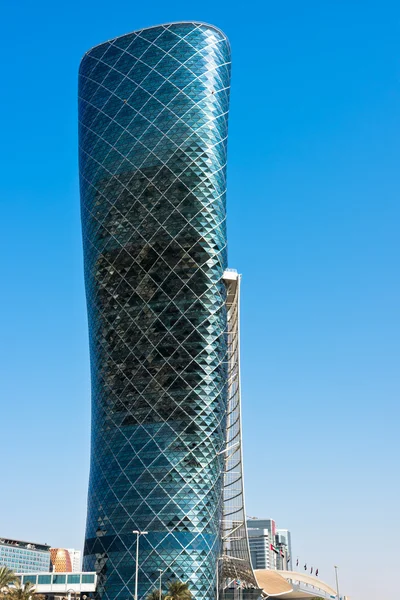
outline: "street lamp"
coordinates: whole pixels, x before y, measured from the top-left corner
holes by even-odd
[[[74,600],[76,600],[76,590],[72,589],[68,589],[67,592],[68,596],[68,600],[71,600],[71,591],[74,595]]]
[[[162,576],[163,570],[161,569],[157,569],[159,572],[159,600],[161,600],[162,596]]]
[[[220,560],[224,560],[224,556],[219,556],[221,557],[217,557],[216,566],[216,600],[219,600],[219,562]]]
[[[335,565],[334,567],[335,571],[336,583],[337,595],[337,599],[340,600],[339,590],[338,575],[338,566]]]
[[[139,539],[141,535],[146,535],[149,533],[146,531],[133,530],[132,533],[137,535],[136,536],[136,555],[135,576],[135,591],[134,600],[138,600],[138,573],[139,553]]]

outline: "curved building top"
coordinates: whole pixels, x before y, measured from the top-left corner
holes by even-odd
[[[194,25],[205,29],[209,29],[220,35],[227,43],[230,48],[229,39],[222,30],[215,26],[204,22],[196,21],[179,21],[175,22],[165,23],[144,28],[120,35],[95,45],[85,52],[80,63],[85,59],[86,56],[99,49],[118,40],[131,36],[139,35],[146,32],[152,33],[159,29],[171,29],[173,28],[187,25],[192,26]]]

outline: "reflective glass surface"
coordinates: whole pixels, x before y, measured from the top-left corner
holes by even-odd
[[[0,564],[6,566],[16,572],[41,572],[49,570],[50,562],[50,551],[45,551],[28,549],[25,545],[4,545],[0,544]]]
[[[79,78],[79,117],[81,200],[92,375],[92,443],[84,569],[98,571],[98,593],[101,598],[126,600],[134,592],[136,529],[149,532],[140,537],[139,599],[158,586],[159,569],[163,570],[163,585],[176,578],[188,582],[196,600],[215,598],[216,561],[220,548],[223,458],[219,453],[225,442],[227,389],[226,290],[221,276],[226,267],[226,154],[230,75],[230,50],[225,36],[214,27],[196,23],[178,23],[151,28],[117,38],[90,50],[82,60]]]

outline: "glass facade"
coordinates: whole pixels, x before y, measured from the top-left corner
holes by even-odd
[[[80,587],[82,591],[94,591],[96,583],[96,578],[95,573],[83,573],[81,572],[72,574],[66,573],[56,573],[58,574],[46,573],[39,574],[33,573],[21,573],[17,576],[23,584],[28,582],[28,581],[38,586],[49,586],[50,589],[54,586],[59,586],[56,588],[59,592],[62,585],[67,591],[70,586],[78,592]],[[39,589],[37,593],[41,593],[44,589]],[[47,588],[43,591],[50,591],[52,590]]]
[[[226,291],[222,276],[227,264],[226,241],[226,157],[230,75],[230,50],[226,37],[214,27],[199,23],[175,23],[142,30],[112,40],[90,50],[81,61],[79,80],[79,123],[81,198],[86,288],[90,336],[92,380],[92,443],[84,569],[98,572],[98,597],[124,600],[134,592],[136,530],[149,532],[140,537],[139,599],[158,586],[159,570],[163,570],[163,584],[176,578],[188,582],[196,600],[216,598],[216,566],[221,544],[223,449],[226,431],[227,379],[227,324]]]
[[[50,566],[50,548],[46,546],[41,546],[39,550],[34,544],[12,540],[0,540],[0,566],[5,566],[16,572],[33,572],[48,571]]]

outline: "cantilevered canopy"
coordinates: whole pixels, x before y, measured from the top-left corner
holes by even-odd
[[[306,598],[310,599],[318,597],[327,598],[336,598],[336,591],[327,584],[315,577],[298,572],[288,571],[260,570],[254,571],[259,586],[263,591],[265,596],[269,598],[275,598],[296,600]]]
[[[285,595],[293,591],[293,587],[276,571],[272,570],[255,570],[255,574],[259,585],[267,596],[278,596]]]

